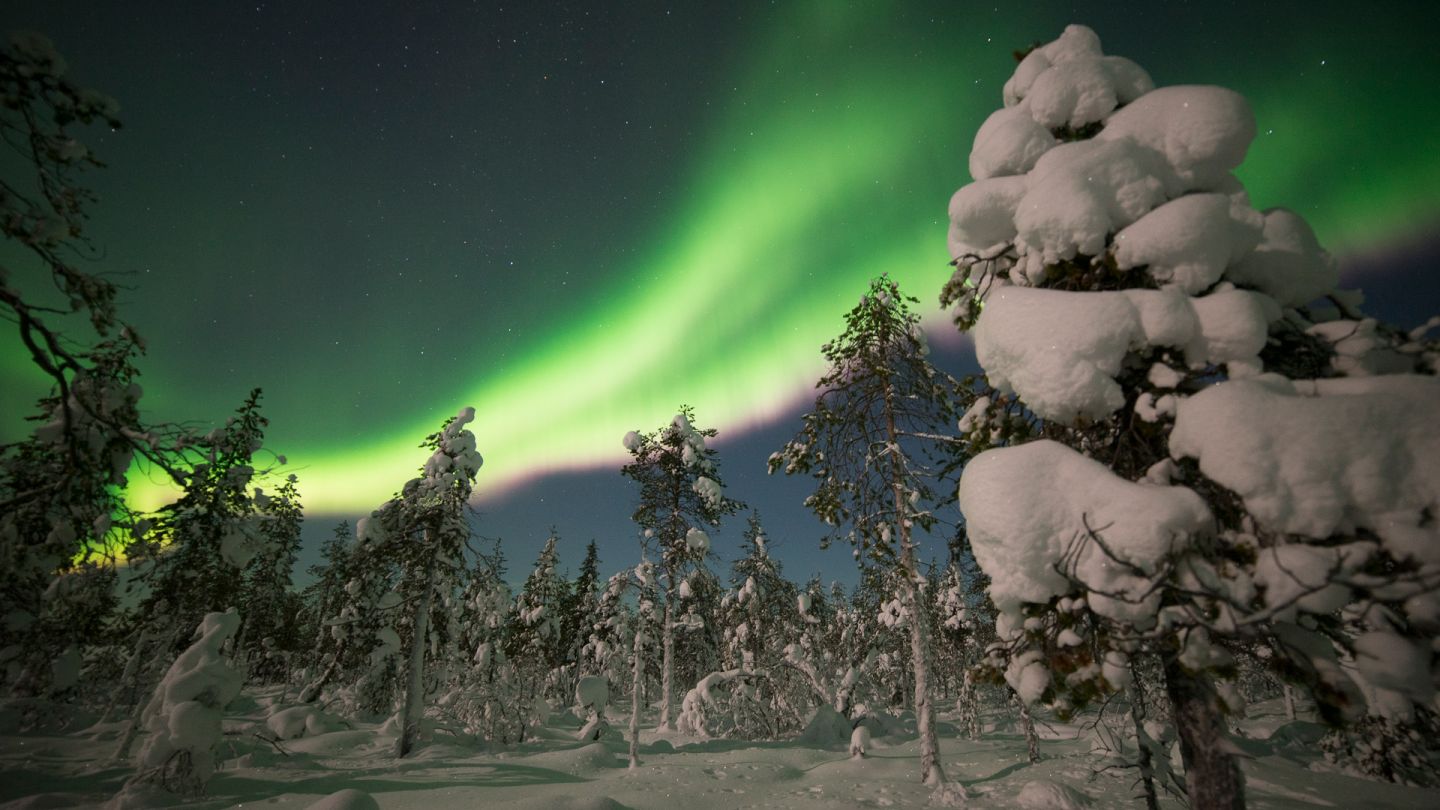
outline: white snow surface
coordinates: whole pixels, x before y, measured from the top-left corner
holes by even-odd
[[[1238,261],[1259,244],[1264,221],[1261,214],[1243,203],[1237,204],[1226,194],[1202,193],[1181,196],[1156,208],[1116,234],[1114,238],[1116,263],[1122,270],[1146,265],[1149,274],[1162,286],[1174,285],[1188,294],[1197,294],[1212,286],[1230,265]]]
[[[1180,402],[1169,446],[1173,458],[1197,458],[1202,473],[1241,496],[1248,511],[1266,530],[1322,538],[1367,529],[1374,532],[1387,550],[1399,559],[1412,558],[1430,568],[1440,566],[1440,528],[1421,513],[1440,514],[1440,431],[1435,430],[1436,403],[1440,403],[1440,379],[1411,375],[1341,379],[1295,384],[1273,375],[1220,383]]]
[[[1147,346],[1166,346],[1183,349],[1190,365],[1237,362],[1258,364],[1258,354],[1265,344],[1268,323],[1280,314],[1262,295],[1224,288],[1204,298],[1189,298],[1177,289],[1104,292],[1072,292],[1011,286],[992,291],[973,332],[977,357],[991,384],[1001,391],[1018,394],[1038,416],[1063,423],[1104,418],[1125,403],[1116,377],[1128,352]]]
[[[992,579],[990,594],[997,608],[1016,617],[1022,602],[1043,603],[1073,590],[1068,580],[1052,567],[1073,543],[1094,529],[1115,559],[1101,550],[1095,542],[1087,542],[1074,557],[1074,575],[1092,590],[1139,596],[1149,586],[1147,577],[1166,554],[1186,548],[1193,539],[1212,531],[1213,517],[1199,495],[1184,487],[1132,483],[1117,477],[1102,465],[1058,443],[1044,439],[1017,446],[984,451],[966,466],[959,487],[959,500],[977,561]],[[1154,619],[1153,597],[1134,604],[1093,593],[1088,597],[1091,608],[1102,615],[1143,625]]]
[[[1339,278],[1338,265],[1332,256],[1322,248],[1309,224],[1297,214],[1283,207],[1265,210],[1262,240],[1254,250],[1233,264],[1227,271],[1226,276],[1237,284],[1264,292],[1286,307],[1302,306],[1334,290]]]
[[[1180,191],[1178,181],[1163,156],[1128,139],[1096,139],[1061,144],[1046,152],[1027,176],[1027,188],[1014,213],[1017,246],[1026,257],[1026,272],[1033,275],[1041,266],[1080,255],[1097,256],[1105,247],[1107,236],[1132,223]]]
[[[1159,153],[1179,179],[1182,191],[1213,190],[1226,186],[1231,170],[1239,166],[1256,134],[1256,124],[1253,112],[1244,97],[1232,90],[1216,86],[1176,85],[1154,89],[1109,117],[1097,139],[1114,141],[1127,140]]]
[[[925,807],[933,791],[918,780],[918,742],[912,729],[872,730],[869,756],[853,760],[848,752],[853,724],[827,707],[810,737],[750,743],[644,730],[640,738],[641,767],[631,771],[622,766],[628,742],[616,733],[594,742],[573,740],[573,716],[553,713],[525,744],[494,747],[446,732],[427,735],[414,755],[400,762],[393,758],[393,732],[359,719],[347,728],[285,742],[286,755],[254,736],[281,690],[250,688],[236,705],[254,707],[226,714],[222,765],[207,785],[206,796],[177,804],[199,810],[259,806],[281,810],[361,810],[365,808],[451,810],[486,806],[540,810],[572,808],[726,810],[762,807],[820,810],[842,807]],[[983,737],[972,741],[948,729],[957,717],[941,709],[939,746],[948,777],[965,786],[967,806],[979,810],[1012,810],[1052,796],[1100,810],[1133,808],[1133,769],[1095,773],[1110,761],[1093,750],[1090,715],[1065,724],[1039,712],[1041,762],[1030,766],[1012,707],[996,704],[982,710]],[[1361,807],[1396,810],[1435,805],[1438,791],[1360,779],[1325,763],[1314,744],[1314,722],[1286,722],[1278,700],[1255,705],[1232,721],[1248,755],[1241,760],[1250,806],[1286,810],[1322,807]],[[113,750],[119,723],[102,723],[90,728],[83,722],[22,732],[9,725],[0,730],[0,805],[19,808],[100,806],[119,789],[125,771],[100,766]],[[156,792],[146,807],[176,804],[173,796]],[[620,729],[627,707],[612,708],[611,726]]]

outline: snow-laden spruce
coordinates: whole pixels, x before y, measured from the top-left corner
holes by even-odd
[[[200,795],[215,769],[215,748],[221,740],[223,714],[226,707],[240,692],[244,679],[241,673],[229,665],[221,648],[239,629],[241,619],[235,611],[207,614],[196,630],[196,640],[173,662],[157,687],[143,715],[144,728],[148,735],[138,755],[136,776],[117,799],[117,807],[142,806],[154,799],[145,797],[144,786],[153,785],[188,796]]]
[[[1195,806],[1243,805],[1239,771],[1222,740],[1221,703],[1239,708],[1224,680],[1237,653],[1258,649],[1288,677],[1310,687],[1331,720],[1369,712],[1400,723],[1433,697],[1440,676],[1432,651],[1440,617],[1435,591],[1440,585],[1440,449],[1434,434],[1436,346],[1424,326],[1408,334],[1366,318],[1356,308],[1360,296],[1338,292],[1336,266],[1301,216],[1284,209],[1256,210],[1234,174],[1257,131],[1255,111],[1233,90],[1203,86],[1153,88],[1141,68],[1103,54],[1094,32],[1072,25],[1056,41],[1028,53],[1004,88],[1004,107],[982,125],[969,156],[973,180],[951,198],[948,243],[957,268],[941,296],[962,329],[972,329],[978,358],[992,387],[960,421],[973,447],[997,445],[969,462],[958,491],[968,533],[1002,615],[993,663],[1027,700],[1044,700],[1063,712],[1130,683],[1135,656],[1155,656],[1161,665]],[[1022,443],[1042,433],[1055,441]]]

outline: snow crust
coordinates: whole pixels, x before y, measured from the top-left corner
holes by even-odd
[[[1058,443],[1044,439],[1017,446],[987,450],[970,461],[960,483],[959,497],[976,560],[992,579],[990,594],[998,609],[1016,619],[1023,602],[1044,603],[1075,589],[1055,567],[1075,542],[1094,530],[1110,553],[1106,554],[1096,542],[1083,542],[1074,558],[1072,574],[1093,592],[1089,607],[1104,616],[1143,625],[1153,622],[1159,596],[1142,598],[1161,558],[1212,531],[1212,515],[1201,498],[1188,488],[1131,483],[1117,477],[1102,465]],[[1105,593],[1132,598],[1135,602],[1106,597]]]

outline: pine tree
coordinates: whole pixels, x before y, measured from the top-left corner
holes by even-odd
[[[304,631],[300,635],[307,640],[307,659],[312,664],[318,663],[336,644],[327,621],[338,614],[345,595],[345,584],[351,577],[351,545],[355,529],[346,521],[341,521],[321,546],[321,562],[306,569],[312,581],[301,592]]]
[[[629,651],[632,645],[633,612],[627,605],[625,596],[630,587],[631,571],[626,570],[612,575],[599,595],[586,638],[580,654],[580,674],[605,675],[613,685],[625,683],[629,678]]]
[[[681,611],[679,588],[685,577],[705,557],[710,541],[702,526],[717,526],[722,518],[737,511],[742,504],[725,496],[716,461],[717,452],[705,442],[716,435],[715,429],[698,429],[693,426],[693,412],[684,405],[669,425],[651,433],[628,432],[623,441],[632,458],[622,469],[622,474],[636,482],[640,490],[637,507],[631,517],[642,530],[645,544],[653,543],[658,557],[662,619],[659,629],[662,647],[660,728],[673,729],[674,660],[675,630]]]
[[[937,524],[935,480],[945,468],[928,466],[925,460],[949,461],[948,451],[937,452],[938,431],[953,423],[954,403],[960,399],[959,384],[930,365],[919,321],[895,282],[883,276],[873,281],[858,305],[846,314],[846,331],[822,348],[829,368],[816,386],[822,389],[798,436],[770,458],[769,471],[812,475],[817,487],[805,504],[837,533],[825,537],[824,545],[841,536],[853,544],[857,555],[895,572],[900,602],[908,617],[915,704],[921,739],[921,777],[928,785],[944,784],[934,727],[934,711],[929,690],[930,631],[922,607],[922,579],[917,561],[915,528],[928,531]]]
[[[402,641],[406,644],[404,669],[403,706],[399,715],[401,731],[396,740],[395,755],[403,758],[412,750],[418,738],[427,689],[426,656],[431,644],[432,614],[444,605],[444,596],[455,591],[463,575],[463,551],[471,530],[464,515],[474,478],[483,462],[475,447],[475,437],[465,426],[474,419],[474,408],[463,408],[457,416],[447,419],[439,431],[427,437],[420,447],[433,451],[416,478],[409,480],[396,495],[374,512],[361,533],[362,538],[374,534],[372,553],[380,553],[393,560],[400,570],[397,591],[407,614]]]

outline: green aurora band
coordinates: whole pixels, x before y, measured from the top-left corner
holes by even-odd
[[[342,449],[284,445],[311,514],[351,514],[374,507],[391,494],[425,457],[416,443],[462,405],[476,406],[475,432],[486,461],[479,488],[490,495],[550,471],[620,465],[624,432],[663,425],[682,402],[696,406],[699,421],[728,434],[776,417],[809,396],[821,368],[820,345],[839,331],[842,316],[869,278],[888,272],[929,311],[948,270],[944,243],[947,197],[968,179],[966,156],[977,125],[1000,103],[999,87],[1014,65],[1008,50],[1016,44],[1056,35],[1068,19],[1035,11],[994,16],[981,33],[931,33],[923,50],[908,35],[882,36],[887,5],[792,5],[754,40],[728,109],[689,168],[688,197],[660,223],[631,266],[606,283],[611,292],[549,330],[542,341],[450,402],[437,403],[426,420],[387,425],[379,439]],[[1353,71],[1345,83],[1332,86],[1321,76],[1280,75],[1287,58],[1256,37],[1243,68],[1217,54],[1188,76],[1154,73],[1158,83],[1213,82],[1235,87],[1252,99],[1261,133],[1240,173],[1257,207],[1289,204],[1307,217],[1330,249],[1358,252],[1409,239],[1440,218],[1440,163],[1426,141],[1440,125],[1440,107],[1414,103],[1404,129],[1376,111],[1395,98],[1427,98],[1426,75],[1382,76],[1383,67],[1354,64],[1324,68]],[[138,475],[137,505],[152,507],[170,496]],[[928,321],[936,331],[952,328],[938,311]],[[1358,110],[1341,129],[1333,119],[1346,109]],[[1106,39],[1107,50],[1145,59]]]

